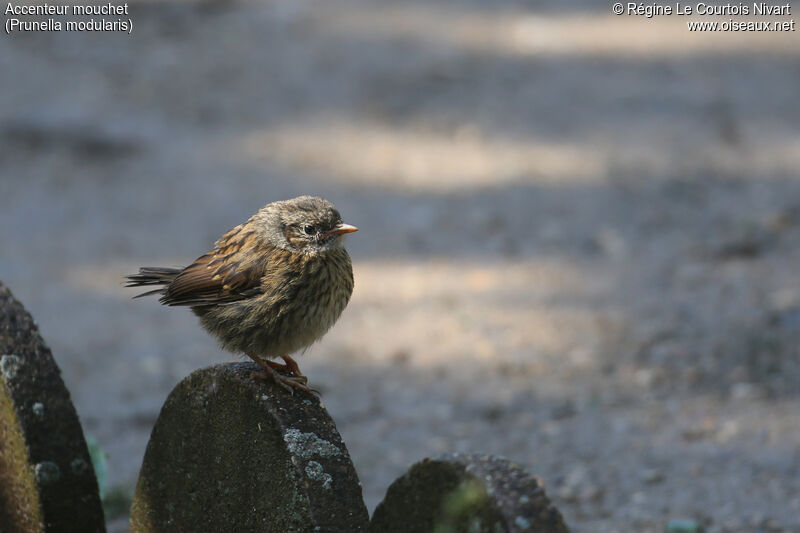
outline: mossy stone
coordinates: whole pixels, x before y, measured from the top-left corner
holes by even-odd
[[[251,377],[257,367],[249,363],[229,363],[195,371],[174,388],[163,407],[148,445],[132,505],[131,530],[135,533],[209,531],[308,532],[358,532],[366,529],[368,518],[356,472],[332,420],[317,397],[299,392],[292,395],[279,387]]]
[[[95,476],[78,417],[50,350],[44,342],[32,317],[13,296],[9,289],[0,282],[0,529],[5,533],[89,533],[105,531],[104,519]]]
[[[426,459],[414,465],[391,485],[384,500],[376,508],[370,526],[371,533],[569,533],[561,514],[549,501],[539,480],[522,467],[502,457],[478,454],[447,454],[435,459]]]

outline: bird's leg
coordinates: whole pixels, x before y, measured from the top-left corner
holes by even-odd
[[[276,371],[279,370],[289,368],[288,365],[283,365],[270,361],[266,361],[257,356],[247,355],[262,368],[265,372],[253,372],[252,377],[260,379],[271,380],[288,391],[293,394],[293,389],[298,389],[310,393],[314,393],[314,390],[305,385],[308,379],[304,376],[285,376]]]
[[[305,377],[300,370],[297,362],[293,358],[288,355],[284,355],[280,357],[284,360],[285,364],[286,365],[282,365],[295,376],[305,378]]]
[[[280,356],[285,362],[285,364],[276,363],[275,361],[265,360],[263,362],[275,370],[285,371],[290,373],[299,378],[303,383],[307,382],[307,377],[302,374],[296,361],[288,355]]]

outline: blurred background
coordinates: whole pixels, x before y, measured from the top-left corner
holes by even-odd
[[[371,511],[391,482],[417,460],[448,451],[481,451],[505,455],[537,473],[574,532],[661,532],[670,520],[685,518],[716,532],[800,532],[800,80],[800,41],[795,33],[690,33],[684,17],[612,16],[610,3],[538,1],[188,0],[131,2],[132,34],[48,32],[2,35],[0,46],[0,277],[35,316],[62,370],[86,431],[108,454],[108,488],[122,503],[109,517],[111,531],[127,531],[126,510],[152,426],[171,387],[196,368],[230,360],[185,309],[165,308],[122,287],[122,276],[144,265],[183,266],[207,250],[220,235],[270,201],[308,193],[329,198],[359,231],[347,239],[357,282],[351,302],[335,328],[299,360],[335,419],[359,473]]]

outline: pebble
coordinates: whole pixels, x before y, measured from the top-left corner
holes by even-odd
[[[759,398],[760,394],[757,386],[751,383],[744,382],[740,382],[734,384],[731,388],[731,397],[736,400],[754,400]]]
[[[689,519],[672,519],[667,522],[666,529],[666,533],[704,533],[704,529],[697,521]]]
[[[664,480],[664,476],[662,472],[657,469],[653,468],[643,470],[640,474],[642,481],[648,484],[655,484],[660,482]]]
[[[578,501],[578,492],[575,487],[568,486],[564,486],[559,489],[558,494],[559,498],[565,502],[574,503]]]

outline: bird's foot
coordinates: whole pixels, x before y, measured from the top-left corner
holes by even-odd
[[[250,375],[255,379],[262,379],[268,381],[272,381],[293,395],[295,389],[319,395],[319,392],[307,386],[306,384],[308,380],[305,376],[286,376],[271,368],[262,372],[254,372]]]
[[[319,392],[307,386],[308,378],[300,373],[298,365],[293,359],[288,356],[282,356],[287,364],[281,364],[255,356],[249,355],[263,370],[263,372],[253,372],[252,377],[258,379],[262,379],[274,382],[293,395],[295,389],[309,393],[320,394]],[[282,375],[279,371],[288,371],[294,375],[288,376]]]
[[[290,372],[295,376],[305,378],[305,377],[300,370],[297,362],[293,358],[288,355],[281,356],[285,363],[283,367]]]
[[[288,356],[282,356],[282,357],[286,363],[284,364],[277,363],[273,361],[267,360],[263,361],[265,365],[270,367],[271,369],[279,371],[288,372],[293,375],[293,377],[299,378],[301,382],[306,383],[308,380],[306,376],[302,374],[295,360]],[[261,364],[262,368],[265,366]]]

